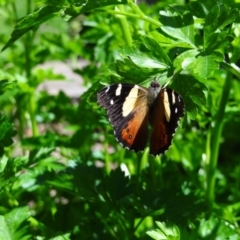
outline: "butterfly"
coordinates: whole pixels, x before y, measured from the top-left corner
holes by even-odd
[[[184,104],[181,96],[173,90],[168,88],[161,88],[160,84],[154,79],[150,84],[149,88],[146,88],[139,85],[124,83],[115,84],[105,87],[97,93],[98,104],[106,109],[109,120],[114,129],[114,134],[117,140],[126,148],[137,152],[143,150],[147,146],[149,131],[149,125],[151,126],[151,130],[149,142],[150,152],[154,157],[165,152],[170,146],[180,118],[184,116]]]

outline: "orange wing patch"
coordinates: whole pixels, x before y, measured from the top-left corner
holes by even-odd
[[[130,92],[125,101],[123,105],[123,115],[124,117],[115,129],[115,135],[118,141],[126,148],[131,150],[138,151],[142,150],[146,147],[148,132],[148,113],[147,92],[145,89],[136,85]]]
[[[140,113],[135,113],[133,118],[128,122],[127,126],[122,129],[118,138],[119,142],[121,142],[123,145],[131,150],[139,151],[144,149],[147,141],[148,129],[148,118],[146,112],[138,112]]]

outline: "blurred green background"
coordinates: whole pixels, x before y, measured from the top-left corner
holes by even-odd
[[[98,0],[79,1],[73,0],[29,0],[15,1],[0,0],[1,27],[0,32],[0,88],[0,240],[51,239],[210,239],[240,239],[240,140],[239,136],[240,110],[239,55],[240,47],[239,3],[235,1],[162,1]],[[155,158],[148,154],[148,148],[143,152],[137,153],[126,150],[117,142],[104,110],[97,105],[96,93],[107,84],[126,82],[147,86],[155,76],[163,86],[167,83],[182,96],[185,103],[185,116],[180,122],[171,147],[165,154]]]

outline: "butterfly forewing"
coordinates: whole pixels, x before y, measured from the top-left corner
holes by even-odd
[[[110,122],[114,128],[114,132],[115,136],[120,143],[125,147],[131,150],[139,151],[144,149],[147,141],[148,127],[148,107],[147,102],[148,90],[144,88],[137,85],[127,84],[115,84],[101,90],[98,94],[98,103],[106,109]]]
[[[106,109],[109,119],[110,122],[114,127],[118,125],[118,122],[121,121],[122,115],[122,106],[125,100],[132,88],[132,84],[124,84],[124,91],[121,91],[121,95],[119,95],[119,93],[118,89],[121,88],[122,84],[114,84],[112,85],[104,88],[100,91],[99,91],[97,96],[98,100],[98,103]]]
[[[150,153],[155,156],[165,152],[170,146],[180,118],[184,115],[184,105],[181,96],[174,91],[166,88],[161,90],[154,102],[151,108],[152,109],[150,118],[150,122],[152,126],[152,130],[150,142]]]

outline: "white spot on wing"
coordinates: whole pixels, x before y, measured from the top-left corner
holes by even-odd
[[[163,100],[164,106],[166,120],[169,122],[170,121],[171,113],[169,99],[167,91],[165,89],[164,94],[164,102]]]
[[[126,98],[122,108],[122,113],[124,118],[125,117],[130,113],[131,113],[135,106],[135,105],[138,95],[139,88],[138,85],[134,85],[134,86],[129,93],[129,94]]]
[[[109,90],[110,88],[111,87],[107,87],[105,91],[106,94]]]
[[[113,99],[112,101],[111,99],[110,104],[113,105],[114,103]]]
[[[118,86],[115,93],[117,95],[115,96],[120,96],[122,88],[122,84],[118,84]]]
[[[175,100],[176,102],[174,91],[172,91],[172,103],[175,104]]]
[[[175,107],[175,113],[179,112],[178,111],[177,107],[176,109]]]

